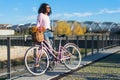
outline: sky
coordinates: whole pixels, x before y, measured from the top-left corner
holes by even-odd
[[[86,21],[90,21],[105,22],[103,21],[111,22],[115,22],[120,23],[120,0],[0,0],[0,24],[24,24],[32,22],[36,22],[37,17],[38,13],[37,13],[39,6],[43,3],[48,3],[50,6],[52,11],[52,15],[50,15],[50,19],[53,20],[65,20],[65,21],[69,20],[73,20],[81,22]]]

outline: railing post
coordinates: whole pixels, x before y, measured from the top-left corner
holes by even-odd
[[[120,46],[120,35],[118,35],[118,46]]]
[[[112,47],[114,47],[115,41],[114,43],[115,39],[115,34],[113,37],[113,43]]]
[[[85,56],[87,56],[87,35],[85,35]]]
[[[66,43],[70,42],[69,41],[68,36],[66,36]]]
[[[106,34],[105,43],[106,47],[108,47],[108,42],[107,44],[108,39],[107,41],[107,36]]]
[[[92,53],[93,55],[94,47],[94,35],[91,35],[92,39],[92,46],[91,44],[92,48]]]
[[[76,43],[78,47],[79,45],[79,40],[78,42],[79,38],[80,37],[76,36],[76,40],[77,42]]]
[[[116,35],[116,46],[118,46],[118,35]]]
[[[99,35],[97,35],[97,54],[99,51]]]
[[[118,35],[118,44],[120,47],[120,35]]]
[[[110,47],[112,47],[112,34],[110,37]]]
[[[11,42],[10,37],[7,37],[7,74],[8,72],[7,78],[10,79],[11,79],[11,65],[10,54],[10,50]]]
[[[117,45],[117,34],[116,36],[116,47]]]
[[[102,33],[102,52],[104,49],[104,37]]]
[[[113,47],[113,34],[111,37],[111,47]]]

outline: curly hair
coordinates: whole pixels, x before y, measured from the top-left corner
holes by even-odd
[[[41,13],[45,14],[46,12],[46,6],[50,4],[44,3],[42,3],[38,10],[38,14]],[[50,12],[48,14],[49,16],[52,12],[50,7]]]

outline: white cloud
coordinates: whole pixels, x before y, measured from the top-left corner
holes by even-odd
[[[36,21],[37,17],[37,15],[32,15],[30,16],[17,16],[19,22],[24,23],[33,22],[31,21]]]
[[[61,13],[54,14],[53,19],[64,19],[62,18],[66,19],[67,18],[68,19],[76,17],[85,17],[97,15],[103,14],[107,14],[120,13],[120,9],[116,9],[112,10],[105,8],[97,12],[90,12],[78,13],[80,12],[67,13],[59,14]]]
[[[62,18],[63,14],[57,13],[56,14],[52,14],[51,17],[51,19],[58,19],[59,21],[59,19],[63,18],[63,16]]]
[[[63,16],[68,18],[75,17],[84,17],[91,16],[93,14],[88,12],[84,13],[80,13],[76,12],[74,13],[66,13],[62,14],[65,15]]]
[[[25,17],[26,20],[32,20],[37,19],[36,15],[33,15]]]
[[[74,16],[79,17],[84,17],[91,16],[93,14],[89,12],[84,12],[86,13],[73,13]]]
[[[101,10],[97,13],[100,14],[107,14],[105,13],[109,14],[116,13],[120,13],[120,9],[116,9],[112,10],[105,8]]]
[[[62,19],[62,18],[66,19],[67,17],[67,19],[75,17],[85,17],[93,15],[93,14],[88,12],[84,13],[81,13],[76,12],[72,13],[62,13],[64,14],[57,13],[59,14],[54,14],[53,18],[56,19]]]
[[[59,13],[55,14],[53,14],[51,15],[55,18],[60,17],[63,15]]]
[[[79,17],[77,18],[84,17],[92,16],[96,15],[109,14],[116,13],[120,13],[120,9],[111,10],[109,9],[103,9],[97,12],[87,12],[81,13],[77,12],[69,13],[59,13],[53,14],[49,17],[51,17],[51,19],[55,19],[59,20],[62,19],[67,20],[75,18]],[[21,22],[27,22],[36,21],[37,17],[37,13],[36,15],[24,16],[18,16],[18,20]],[[2,16],[1,13],[0,16]]]
[[[37,15],[33,15],[26,17],[26,20],[32,20],[37,19]]]
[[[32,7],[33,12],[37,12],[37,7],[33,6],[35,7]]]

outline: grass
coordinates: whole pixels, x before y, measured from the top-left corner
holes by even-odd
[[[91,65],[79,70],[79,71],[72,73],[72,74],[62,78],[59,80],[120,80],[120,59],[119,61],[120,57],[120,53],[115,53],[117,54],[114,54],[108,57],[93,64],[91,64]]]
[[[5,80],[7,78],[0,78],[0,80]]]

